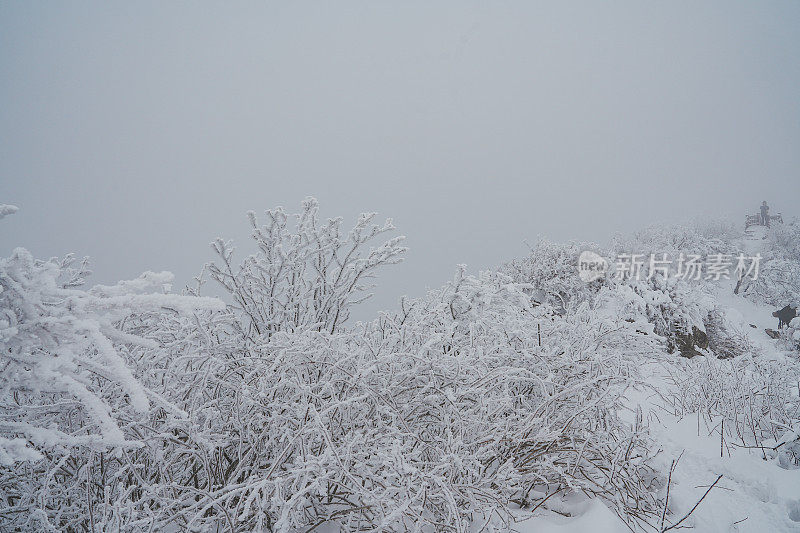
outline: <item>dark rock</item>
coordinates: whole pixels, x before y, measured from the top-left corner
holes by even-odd
[[[706,355],[702,350],[707,350],[709,345],[709,339],[705,332],[693,325],[690,332],[677,332],[675,335],[675,345],[683,357],[691,358],[697,355]]]
[[[780,338],[780,334],[779,332],[769,328],[766,328],[765,331],[768,336],[774,339],[776,339]]]

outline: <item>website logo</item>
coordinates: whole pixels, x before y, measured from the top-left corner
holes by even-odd
[[[608,267],[608,263],[605,258],[594,252],[590,251],[584,251],[579,255],[578,267],[578,271],[580,279],[585,282],[589,282],[604,278]]]

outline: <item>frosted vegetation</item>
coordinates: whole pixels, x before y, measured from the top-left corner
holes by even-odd
[[[351,309],[366,297],[379,271],[401,261],[405,250],[390,221],[376,223],[374,214],[362,215],[348,231],[341,219],[320,220],[316,200],[306,199],[298,215],[271,209],[261,222],[250,213],[254,250],[239,258],[230,242],[215,240],[216,261],[206,266],[195,287],[174,294],[169,273],[147,272],[135,280],[87,288],[87,263],[66,259],[37,260],[22,248],[0,262],[0,522],[8,530],[94,531],[308,531],[333,524],[350,531],[462,531],[506,529],[520,508],[569,514],[570,502],[597,497],[634,530],[662,530],[682,517],[665,502],[669,472],[657,457],[664,451],[648,429],[649,415],[629,400],[632,394],[654,393],[665,413],[723,419],[727,440],[789,470],[798,468],[800,419],[797,357],[767,358],[719,303],[714,283],[656,276],[649,279],[580,281],[575,269],[580,251],[590,249],[610,259],[619,251],[666,253],[737,253],[741,244],[735,227],[714,223],[643,230],[605,250],[590,244],[537,242],[528,256],[475,276],[458,267],[451,282],[366,323],[348,321]],[[769,234],[760,280],[744,283],[740,294],[754,302],[780,306],[800,301],[800,230],[789,224]],[[679,357],[682,339],[693,327],[705,332],[710,343],[693,360]],[[641,374],[645,364],[659,364],[667,387],[657,388]],[[795,321],[780,339],[788,354],[797,349]],[[207,283],[223,289],[226,303],[204,295]],[[17,210],[2,206],[0,218]]]

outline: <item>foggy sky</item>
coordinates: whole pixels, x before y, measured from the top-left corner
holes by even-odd
[[[0,254],[22,245],[41,258],[73,252],[92,257],[95,283],[134,277],[145,270],[172,270],[182,286],[213,256],[208,243],[217,236],[233,238],[243,252],[250,252],[245,212],[283,205],[292,212],[308,194],[319,198],[322,214],[353,220],[363,210],[393,218],[410,249],[405,262],[382,275],[375,299],[355,315],[364,319],[377,309],[391,308],[402,293],[414,296],[449,279],[460,262],[473,272],[525,254],[525,239],[606,241],[614,232],[706,214],[729,215],[739,221],[765,198],[775,212],[800,215],[800,2],[782,2],[384,2],[299,3],[0,2],[0,202],[18,205],[20,212],[0,222]]]

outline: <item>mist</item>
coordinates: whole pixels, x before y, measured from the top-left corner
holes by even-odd
[[[0,253],[23,245],[40,258],[72,252],[91,257],[95,284],[134,277],[145,270],[171,270],[182,287],[213,257],[209,243],[216,237],[233,238],[242,256],[251,251],[246,213],[281,206],[295,213],[306,195],[318,198],[323,216],[343,216],[348,222],[367,210],[392,219],[409,246],[406,261],[380,277],[374,297],[353,316],[369,319],[379,309],[393,308],[401,295],[417,296],[449,279],[461,262],[473,273],[527,253],[526,243],[537,239],[598,241],[651,224],[680,222],[696,216],[726,216],[739,223],[764,200],[786,218],[800,212],[800,4],[793,2],[550,3],[382,2],[312,3],[4,3],[0,4],[0,200],[21,209],[0,224]]]

